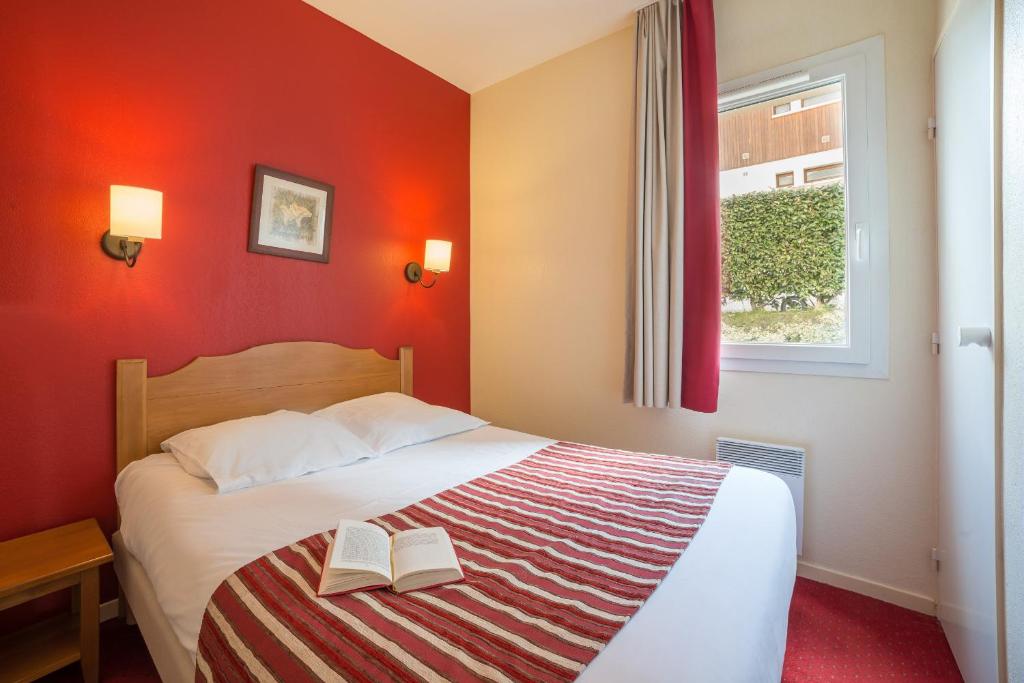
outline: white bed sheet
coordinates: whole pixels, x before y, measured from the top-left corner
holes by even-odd
[[[142,566],[174,635],[193,660],[204,610],[216,587],[237,569],[274,549],[337,525],[340,518],[363,519],[381,515],[518,461],[553,441],[491,426],[393,452],[374,460],[219,496],[211,482],[190,476],[167,454],[152,455],[127,467],[115,485],[121,514],[121,537],[125,547]],[[796,571],[794,511],[790,492],[777,477],[744,468],[734,468],[724,481],[711,511],[690,547],[648,601],[589,666],[578,680],[587,683],[611,681],[689,681],[734,683],[780,680],[785,646],[789,605]]]

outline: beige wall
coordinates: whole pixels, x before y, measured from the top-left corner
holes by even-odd
[[[626,276],[627,198],[632,77],[632,30],[622,31],[475,94],[472,99],[472,398],[474,412],[507,427],[561,438],[698,457],[712,457],[714,438],[724,435],[805,446],[809,452],[804,561],[858,578],[829,574],[825,578],[927,610],[936,588],[928,554],[935,541],[936,366],[928,345],[935,322],[935,253],[932,151],[925,133],[931,102],[930,58],[935,36],[935,0],[780,0],[770,3],[722,0],[716,2],[720,79],[729,80],[881,33],[886,35],[892,282],[891,379],[874,380],[727,372],[722,377],[720,409],[716,415],[637,409],[622,403]]]

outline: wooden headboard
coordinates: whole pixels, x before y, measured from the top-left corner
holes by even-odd
[[[159,451],[161,441],[184,430],[232,419],[268,413],[280,409],[310,412],[344,400],[387,391],[399,391],[412,396],[413,384],[413,347],[400,347],[398,360],[387,359],[372,349],[352,349],[331,343],[306,341],[277,343],[253,347],[235,354],[197,358],[187,365],[166,375],[148,376],[146,359],[130,359],[117,361],[116,419],[117,423],[117,472],[134,461]]]

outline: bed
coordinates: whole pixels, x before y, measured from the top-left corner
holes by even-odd
[[[184,429],[282,408],[309,412],[342,400],[391,390],[412,394],[412,348],[401,348],[398,361],[384,358],[371,350],[354,350],[326,343],[296,342],[257,347],[229,356],[202,358],[169,375],[149,377],[144,360],[118,362],[118,478],[116,486],[121,525],[114,537],[115,566],[124,598],[164,681],[194,680],[197,643],[206,605],[222,581],[249,562],[294,541],[334,527],[340,518],[371,519],[521,461],[554,442],[549,439],[491,426],[400,449],[370,461],[219,496],[207,481],[188,475],[170,455],[159,453],[159,441]],[[579,681],[779,681],[784,656],[788,611],[796,569],[794,512],[789,490],[774,476],[734,466],[722,482],[713,506],[688,548],[650,597],[580,675]]]

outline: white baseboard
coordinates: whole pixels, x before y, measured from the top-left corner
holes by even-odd
[[[935,617],[938,610],[934,598],[840,572],[807,562],[800,561],[798,565],[798,575],[816,581],[871,597]]]
[[[119,599],[113,599],[100,604],[99,609],[99,619],[101,623],[113,619],[117,617],[119,612]]]

